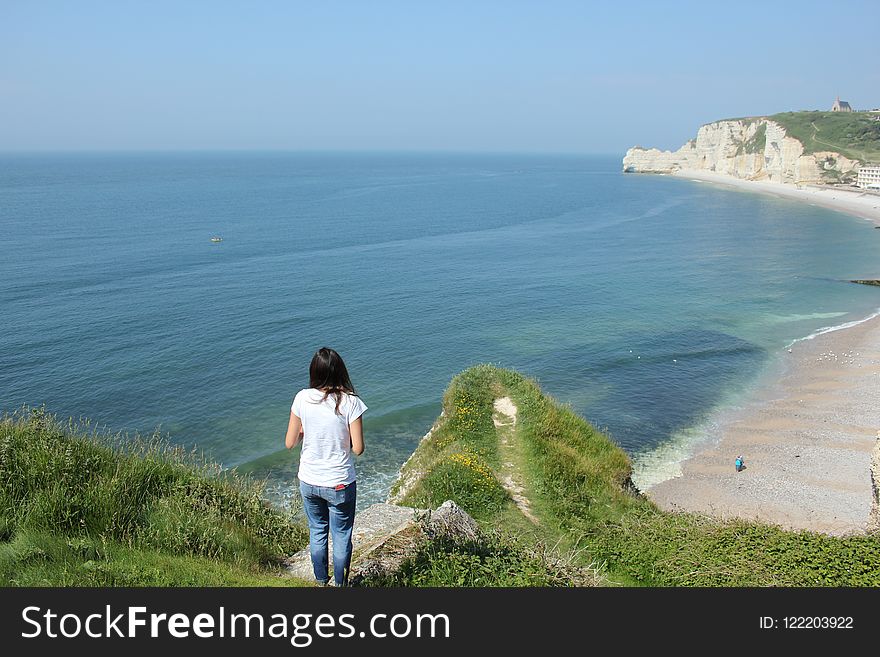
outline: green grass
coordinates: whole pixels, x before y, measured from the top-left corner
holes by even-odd
[[[513,536],[508,532],[492,532],[478,541],[463,543],[439,538],[429,542],[412,558],[406,561],[400,571],[380,579],[367,580],[364,585],[373,586],[472,587],[548,587],[594,586],[601,581],[595,571],[551,556],[545,545]]]
[[[777,114],[767,117],[783,126],[787,134],[799,140],[804,146],[804,153],[809,154],[825,151],[837,152],[850,159],[857,160],[864,164],[871,163],[880,163],[880,121],[872,120],[876,115],[857,112],[789,112]]]
[[[307,544],[307,529],[292,515],[273,508],[263,499],[261,485],[168,444],[157,436],[147,438],[102,435],[86,425],[62,424],[39,408],[0,418],[0,583],[11,585],[247,585],[293,583],[279,578],[281,559]]]
[[[455,377],[444,400],[444,414],[429,439],[422,443],[404,470],[415,469],[424,475],[403,502],[416,506],[448,496],[476,512],[479,522],[494,538],[494,545],[554,545],[546,564],[561,558],[572,567],[595,568],[599,563],[607,584],[650,586],[880,586],[880,536],[871,535],[837,538],[809,532],[791,532],[755,522],[719,520],[692,514],[663,512],[632,488],[631,466],[627,455],[608,438],[575,413],[542,393],[537,383],[512,371],[481,364]],[[448,474],[445,469],[450,454],[461,454],[479,444],[489,454],[492,399],[509,395],[519,409],[516,437],[525,456],[519,470],[540,523],[532,528],[509,499],[481,509],[473,478]],[[394,583],[398,585],[437,585],[478,584],[461,574],[469,568],[483,573],[483,582],[506,581],[529,570],[521,546],[516,568],[504,568],[490,548],[467,551],[466,557],[439,545],[424,549]],[[462,423],[457,405],[467,399],[465,415],[479,421]],[[545,585],[544,574],[530,578],[533,584]],[[493,461],[489,456],[478,465],[481,469]]]
[[[308,583],[283,576],[271,569],[255,568],[199,557],[173,554],[166,551],[129,548],[116,542],[84,536],[75,538],[25,530],[17,532],[12,541],[0,543],[0,581],[5,586],[74,586],[89,587],[112,586],[136,587],[153,586],[244,586],[251,587],[274,586],[304,586]]]
[[[724,522],[695,514],[661,512],[647,506],[622,516],[619,520],[585,528],[583,541],[595,557],[604,560],[630,582],[650,586],[787,586],[791,587],[824,586],[880,586],[880,536],[837,538],[810,532],[790,532],[764,524],[742,521]]]
[[[492,418],[494,395],[492,381],[494,372],[488,368],[473,368],[464,376],[456,377],[450,384],[443,399],[444,419],[435,429],[430,440],[423,443],[407,467],[426,473],[405,499],[408,505],[424,508],[435,508],[450,498],[476,518],[490,518],[512,503],[494,474],[499,465],[497,438]],[[400,481],[392,489],[392,495],[400,485]]]

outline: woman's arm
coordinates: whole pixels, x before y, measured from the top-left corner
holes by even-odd
[[[352,450],[356,455],[361,455],[364,451],[364,446],[362,422],[362,418],[359,417],[350,424],[350,430]]]
[[[285,439],[285,445],[287,449],[291,449],[297,445],[302,437],[302,420],[291,411],[289,423]]]

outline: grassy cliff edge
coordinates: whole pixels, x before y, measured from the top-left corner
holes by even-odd
[[[0,418],[0,582],[8,586],[242,586],[295,585],[299,582],[281,576],[280,559],[307,544],[307,533],[302,524],[265,503],[259,485],[168,444],[156,436],[145,439],[100,434],[86,425],[62,424],[39,408]]]
[[[510,370],[480,364],[454,377],[444,397],[442,416],[405,466],[393,495],[409,506],[431,507],[447,498],[456,501],[496,536],[512,538],[517,544],[554,545],[550,560],[599,570],[608,585],[669,586],[874,586],[880,584],[880,535],[867,535],[838,538],[810,532],[792,532],[754,522],[721,520],[693,514],[664,512],[632,488],[629,477],[631,470],[628,456],[607,437],[567,407],[544,395],[536,382]],[[446,569],[442,549],[421,555],[400,584],[420,582],[430,570],[433,584]],[[499,429],[493,422],[493,400],[508,396],[519,410],[512,436],[499,442]],[[512,467],[537,522],[530,521],[515,503],[505,482]]]

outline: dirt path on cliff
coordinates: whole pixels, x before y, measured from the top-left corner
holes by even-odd
[[[493,400],[493,421],[498,437],[501,468],[499,473],[502,485],[509,492],[517,507],[531,522],[537,525],[539,521],[531,509],[531,503],[527,496],[518,467],[524,458],[521,445],[516,437],[517,408],[509,397],[504,397]]]
[[[813,141],[829,147],[833,152],[840,152],[841,148],[839,145],[832,144],[821,139],[817,136],[820,131],[819,127],[815,125],[815,122],[811,122],[811,125],[814,131],[812,137]],[[865,153],[861,150],[861,158],[863,162],[867,160]],[[857,154],[859,151],[852,150]]]
[[[812,136],[813,141],[828,146],[833,149],[839,149],[839,147],[833,144],[828,143],[823,140],[819,139],[817,135],[820,129],[815,125],[815,122],[810,122],[814,132]]]

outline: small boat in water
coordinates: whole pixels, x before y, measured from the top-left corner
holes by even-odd
[[[222,237],[216,236],[212,237],[211,238],[211,242],[218,243],[218,242],[222,242]]]

